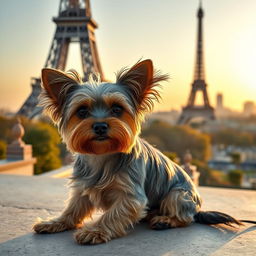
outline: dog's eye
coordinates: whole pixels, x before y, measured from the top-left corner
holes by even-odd
[[[119,106],[121,105],[114,104],[111,108],[111,115],[113,116],[117,116],[117,117],[121,115],[123,111],[123,107]]]
[[[77,111],[77,115],[79,118],[84,119],[88,117],[89,115],[89,111],[87,107],[85,106],[81,106]]]

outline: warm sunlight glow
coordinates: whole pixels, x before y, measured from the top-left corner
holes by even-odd
[[[75,69],[83,78],[82,63],[80,51],[80,44],[78,43],[71,43],[70,46],[67,60],[66,71],[71,69]]]
[[[241,89],[249,91],[256,89],[256,31],[255,27],[251,27],[239,32],[237,40],[234,43],[232,58],[233,56],[232,61],[235,73],[234,74],[235,78],[238,79],[241,84]]]
[[[136,2],[136,10],[129,0],[116,5],[114,0],[105,1],[99,0],[91,1],[93,18],[99,24],[99,28],[94,31],[101,64],[105,78],[111,81],[115,80],[115,73],[123,67],[132,65],[141,58],[149,58],[153,60],[155,67],[165,73],[169,73],[171,78],[169,82],[163,84],[162,94],[163,101],[155,106],[155,110],[181,109],[187,102],[193,81],[193,73],[195,66],[197,20],[196,16],[198,5],[198,0],[189,1],[185,0],[165,1],[150,1],[142,0]],[[217,92],[223,93],[224,101],[227,107],[242,111],[243,103],[248,100],[255,101],[256,75],[256,21],[255,16],[256,0],[246,0],[246,4],[241,0],[214,0],[204,0],[202,4],[205,14],[203,20],[203,43],[207,89],[211,106],[215,106]],[[30,78],[40,76],[41,70],[44,66],[57,25],[52,21],[52,17],[57,15],[59,1],[39,1],[38,5],[34,5],[32,0],[22,1],[5,1],[4,7],[0,11],[1,23],[6,25],[0,27],[0,34],[5,35],[1,40],[0,57],[0,108],[8,108],[16,112],[31,93]],[[80,52],[80,44],[72,43],[69,50],[66,70],[74,68],[83,76]],[[142,11],[147,4],[147,11]],[[18,46],[15,38],[19,38]],[[131,16],[136,22],[131,22]],[[14,90],[16,97],[12,97]],[[157,15],[157,19],[151,18]]]

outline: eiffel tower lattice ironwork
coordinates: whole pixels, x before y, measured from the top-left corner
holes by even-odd
[[[204,14],[201,3],[200,4],[197,14],[198,21],[197,42],[196,61],[194,77],[194,81],[192,84],[192,90],[191,90],[187,105],[183,108],[177,124],[183,125],[181,124],[186,124],[192,119],[197,117],[201,117],[205,119],[215,119],[214,109],[210,104],[206,88],[207,86],[205,79],[203,51],[203,18]],[[203,98],[203,105],[198,105],[200,106],[195,105],[196,94],[200,93],[198,92],[202,92]]]
[[[99,73],[104,82],[104,77],[99,58],[95,37],[94,30],[98,27],[97,23],[93,20],[91,13],[90,2],[89,0],[60,0],[58,16],[53,18],[53,21],[57,24],[54,36],[46,62],[44,67],[54,68],[64,70],[66,66],[68,51],[70,43],[75,42],[80,43],[81,54],[84,79],[86,80],[89,74],[93,72]],[[41,91],[40,78],[32,78],[32,92],[17,113],[19,115],[23,115],[32,118],[42,113],[42,108],[37,106],[38,102],[38,97]]]

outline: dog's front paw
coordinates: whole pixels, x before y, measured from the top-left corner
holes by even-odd
[[[98,227],[91,227],[89,228],[85,227],[75,232],[74,236],[77,243],[82,245],[85,244],[96,244],[105,243],[111,240],[111,237],[109,233],[103,230]]]
[[[52,219],[54,220],[48,220],[44,221],[40,220],[33,226],[33,230],[37,233],[42,233],[40,234],[47,233],[54,233],[61,232],[72,228],[70,227],[68,227],[66,223],[56,220]]]

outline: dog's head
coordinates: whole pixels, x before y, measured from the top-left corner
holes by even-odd
[[[152,110],[154,101],[160,98],[157,88],[159,82],[168,79],[167,75],[161,75],[153,70],[153,65],[151,60],[145,60],[136,64],[131,69],[124,69],[117,74],[117,78],[115,83],[100,83],[99,81],[91,79],[87,82],[83,84],[77,72],[73,71],[65,73],[58,70],[46,68],[42,70],[42,75],[43,89],[40,98],[40,103],[58,126],[64,141],[71,152],[78,152],[84,154],[103,154],[119,152],[129,153],[131,150],[140,131],[141,123],[146,112]]]

